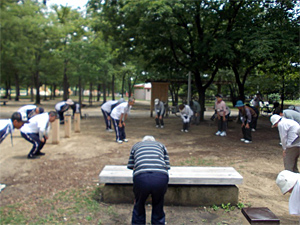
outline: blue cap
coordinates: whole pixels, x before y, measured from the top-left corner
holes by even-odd
[[[244,106],[243,102],[240,100],[239,99],[236,103],[235,107],[240,107]]]

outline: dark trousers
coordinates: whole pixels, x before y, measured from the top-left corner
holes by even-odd
[[[189,128],[189,123],[184,123],[183,121],[183,130],[188,130]]]
[[[167,174],[160,173],[154,172],[148,173],[142,173],[134,176],[133,181],[133,190],[135,197],[135,204],[133,209],[132,218],[132,224],[146,224],[146,220],[145,203],[149,195],[153,196],[152,197],[152,207],[151,224],[165,224],[165,214],[163,209],[164,203],[164,196],[167,190],[169,178]]]
[[[107,118],[109,115],[107,112],[101,109],[101,110],[103,114],[104,119],[106,124],[106,129],[108,129],[106,130],[111,129],[111,120],[107,120],[109,119]]]
[[[45,142],[41,142],[39,138],[39,135],[35,133],[25,133],[21,132],[21,136],[28,141],[33,144],[33,146],[28,155],[30,157],[34,156],[32,155],[37,155],[41,151],[44,146],[46,142],[46,140],[45,138]]]
[[[157,126],[162,125],[160,126],[164,126],[164,120],[163,122],[164,114],[164,113],[161,115],[160,112],[157,112],[157,117],[159,117],[155,119],[156,123]],[[160,115],[161,117],[162,115],[162,119],[159,119]]]
[[[249,127],[250,128],[245,128],[246,123],[244,123],[244,126],[242,128],[243,137],[245,140],[252,141],[251,126],[250,124]]]
[[[256,117],[252,117],[252,120],[250,126],[251,124],[251,128],[255,129],[256,131],[257,123],[258,116]]]
[[[58,116],[59,114],[60,124],[64,124],[64,112],[60,111],[57,111]]]
[[[123,124],[123,120],[122,122],[122,126],[120,127],[118,126],[120,121],[121,120],[118,120],[111,118],[113,122],[114,127],[116,135],[116,141],[120,140],[124,140],[126,137],[125,130],[125,126]]]
[[[227,123],[229,116],[230,115],[226,115],[225,117],[225,121],[223,121],[223,116],[220,116],[220,119],[218,119],[218,131],[225,131],[226,133],[227,127]]]

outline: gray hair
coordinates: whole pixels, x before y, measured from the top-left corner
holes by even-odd
[[[145,141],[155,141],[155,138],[152,136],[147,135],[143,137],[145,138],[142,139],[143,143]]]

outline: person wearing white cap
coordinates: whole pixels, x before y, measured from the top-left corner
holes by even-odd
[[[64,112],[66,112],[68,110],[70,106],[74,104],[74,103],[71,99],[67,99],[67,101],[63,101],[59,102],[55,105],[55,109],[58,115],[60,120],[60,124],[64,124]]]
[[[281,191],[283,195],[290,191],[291,194],[289,200],[289,212],[291,215],[295,215],[300,216],[300,175],[299,173],[295,173],[287,170],[284,170],[279,173],[276,180],[276,183],[281,190]]]
[[[11,142],[12,140],[12,133],[14,129],[14,128],[19,129],[25,124],[23,123],[28,123],[27,115],[25,113],[19,112],[14,112],[11,117],[11,119],[1,119],[0,122],[0,145],[4,139],[9,135],[7,134],[11,134]]]
[[[164,123],[163,118],[165,114],[165,110],[164,103],[157,98],[157,100],[156,98],[154,102],[155,104],[155,109],[156,115],[155,119],[156,123],[156,127],[159,128],[159,127],[164,128]]]
[[[294,172],[299,173],[298,167],[297,164],[300,153],[300,139],[299,134],[300,130],[300,126],[296,121],[289,119],[285,118],[275,114],[270,117],[270,120],[272,124],[272,127],[278,127],[279,135],[281,140],[283,151],[283,156],[284,166],[285,170],[288,170]]]
[[[27,114],[27,118],[29,119],[38,114],[40,114],[44,112],[44,108],[40,107],[38,107],[35,105],[25,105],[18,109],[18,112],[22,112]]]
[[[48,113],[43,113],[35,116],[30,119],[28,123],[23,126],[20,131],[21,131],[21,136],[26,140],[33,144],[33,146],[29,153],[27,158],[30,159],[34,159],[39,157],[40,156],[45,155],[45,153],[41,152],[42,149],[46,143],[47,138],[48,140],[50,128],[50,123],[54,122],[56,120],[57,114],[55,111],[51,111]]]

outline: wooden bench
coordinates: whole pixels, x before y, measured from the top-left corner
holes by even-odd
[[[271,210],[266,207],[255,207],[251,208],[243,208],[242,211],[243,214],[248,221],[251,225],[278,225],[280,224],[280,220],[277,217]]]
[[[0,100],[1,103],[2,101],[3,105],[6,105],[6,102],[9,102],[5,100]]]
[[[218,205],[230,203],[235,206],[238,202],[238,189],[236,185],[242,184],[243,178],[233,167],[172,167],[169,171],[169,181],[168,190],[165,196],[165,205],[172,205],[195,206],[203,205],[204,206]],[[106,165],[100,173],[99,178],[101,184],[105,184],[102,188],[102,201],[110,203],[132,203],[134,199],[132,188],[132,170],[128,170],[126,166],[114,165]]]

